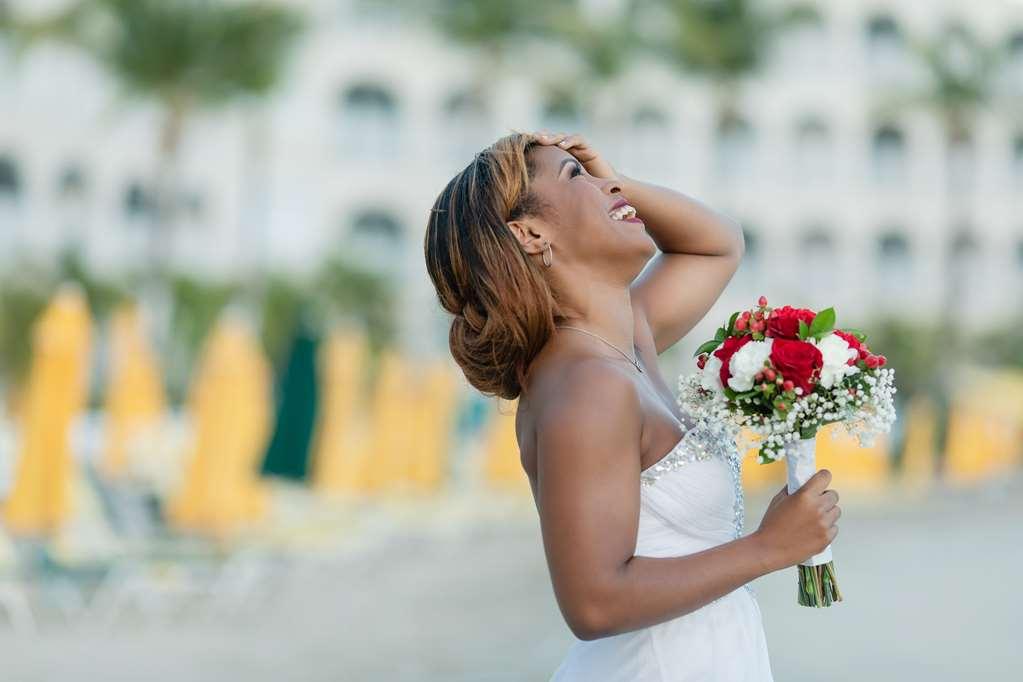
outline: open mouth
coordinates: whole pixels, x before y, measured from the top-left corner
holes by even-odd
[[[628,204],[624,204],[609,212],[609,215],[613,220],[627,222],[642,223],[642,220],[638,218],[636,210],[634,207]]]

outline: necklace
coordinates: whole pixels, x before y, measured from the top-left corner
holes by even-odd
[[[619,348],[599,335],[584,329],[572,326],[564,325],[558,325],[557,328],[571,329],[588,334],[597,338],[617,351],[633,364],[640,373],[644,373],[643,369],[640,365],[637,360],[631,357]]]

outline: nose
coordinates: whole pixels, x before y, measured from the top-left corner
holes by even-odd
[[[622,189],[620,182],[616,179],[608,179],[605,183],[603,189],[606,193],[611,194],[620,193]]]

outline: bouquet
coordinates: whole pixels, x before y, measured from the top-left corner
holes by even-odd
[[[700,421],[724,423],[735,436],[742,432],[740,452],[756,446],[761,465],[786,458],[788,492],[793,493],[815,473],[815,439],[818,427],[838,422],[865,447],[870,447],[878,434],[889,432],[894,420],[894,370],[886,367],[886,358],[869,350],[864,333],[854,329],[836,329],[834,308],[815,311],[787,306],[771,309],[762,295],[753,309],[733,313],[725,326],[718,328],[714,338],[701,345],[694,354],[700,371],[679,377],[679,404]],[[843,599],[836,580],[830,547],[799,564],[798,603],[805,606],[828,606]]]

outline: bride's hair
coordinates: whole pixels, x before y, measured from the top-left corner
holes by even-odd
[[[530,186],[537,169],[530,150],[540,144],[531,134],[516,132],[503,137],[476,155],[473,161],[447,184],[431,208],[424,243],[427,269],[442,307],[453,315],[449,336],[450,351],[470,383],[482,393],[512,400],[520,396],[528,366],[553,333],[556,322],[562,319],[556,296],[537,263],[526,254],[506,221],[543,214],[546,205]]]

